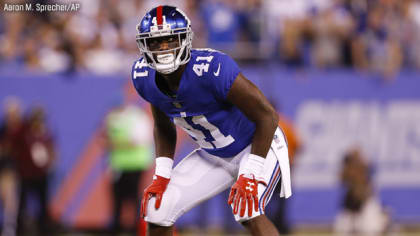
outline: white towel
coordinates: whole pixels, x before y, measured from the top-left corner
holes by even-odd
[[[271,147],[271,148],[274,152],[278,160],[281,172],[281,186],[280,197],[282,197],[289,198],[292,194],[291,184],[290,169],[290,165],[289,161],[287,145],[284,134],[283,133],[279,127],[275,132]]]

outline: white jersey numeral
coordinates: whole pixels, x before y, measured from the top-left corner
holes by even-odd
[[[204,115],[196,116],[192,117],[192,122],[197,125],[201,126],[210,133],[211,137],[207,137],[203,131],[199,129],[195,129],[189,124],[186,122],[185,118],[179,117],[174,118],[174,123],[182,127],[188,134],[194,138],[200,147],[207,149],[222,148],[229,145],[236,140],[230,135],[226,136],[222,134],[218,128],[214,125],[210,123]],[[206,141],[206,138],[215,140],[211,142]]]
[[[178,125],[192,137],[196,140],[197,143],[200,147],[208,149],[212,149],[213,147],[210,142],[208,142],[205,140],[206,136],[204,135],[202,131],[194,129],[193,127],[189,125],[185,119],[181,117],[176,117],[175,119],[174,117],[174,122],[177,126]]]
[[[213,143],[216,147],[217,148],[221,148],[226,146],[234,142],[234,138],[230,135],[226,136],[223,135],[218,128],[209,122],[208,121],[205,116],[201,115],[199,116],[194,116],[192,120],[194,124],[198,124],[202,126],[209,131],[214,140]]]
[[[214,56],[210,56],[204,57],[200,56],[196,58],[197,63],[199,61],[205,61],[208,63],[203,62],[199,64],[194,64],[193,66],[193,70],[198,76],[202,76],[203,74],[203,72],[208,72],[209,66],[209,64],[212,60]]]
[[[135,70],[138,69],[140,69],[147,66],[147,64],[146,64],[144,59],[140,60],[142,61],[137,61],[134,67],[134,70],[133,79],[137,79],[137,77],[143,77],[148,76],[148,72],[147,70],[143,72],[139,72]]]

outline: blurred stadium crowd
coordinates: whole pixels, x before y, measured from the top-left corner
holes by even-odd
[[[178,0],[175,4],[190,17],[195,34],[194,47],[212,47],[228,53],[235,58],[253,62],[259,59],[279,62],[287,66],[306,66],[320,68],[353,67],[365,71],[372,71],[391,78],[403,67],[416,69],[420,68],[420,20],[420,1],[416,0],[234,0],[227,1],[210,0]],[[129,72],[129,66],[139,55],[135,40],[135,27],[147,10],[158,4],[174,4],[174,1],[128,0],[83,1],[80,12],[4,12],[0,16],[0,60],[3,65],[25,65],[28,69],[52,73],[83,71],[92,72],[96,74],[111,74],[122,71]],[[14,0],[7,3],[27,3],[28,1]],[[40,2],[48,3],[52,1],[45,0]]]

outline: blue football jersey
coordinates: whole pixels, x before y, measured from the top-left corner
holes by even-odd
[[[176,97],[172,98],[166,95],[158,88],[155,78],[156,71],[147,66],[142,57],[134,63],[132,70],[132,77],[134,85],[139,95],[166,114],[173,122],[187,132],[196,142],[200,147],[209,153],[221,157],[231,157],[236,155],[251,143],[255,130],[255,124],[248,119],[238,108],[229,103],[226,99],[228,93],[235,79],[240,72],[238,65],[227,55],[211,49],[193,49],[191,52],[191,59],[187,64],[182,76]]]

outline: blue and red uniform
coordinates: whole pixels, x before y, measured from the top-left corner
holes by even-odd
[[[234,81],[240,72],[238,65],[227,55],[217,51],[209,49],[193,49],[191,52],[191,58],[187,64],[182,76],[176,96],[172,97],[165,94],[158,88],[156,81],[156,71],[146,65],[142,57],[134,63],[132,70],[132,78],[135,87],[140,96],[163,112],[176,124],[182,127],[197,143],[204,150],[213,155],[221,157],[231,157],[236,155],[251,143],[255,130],[255,125],[236,107],[229,103],[226,99],[228,93]]]

